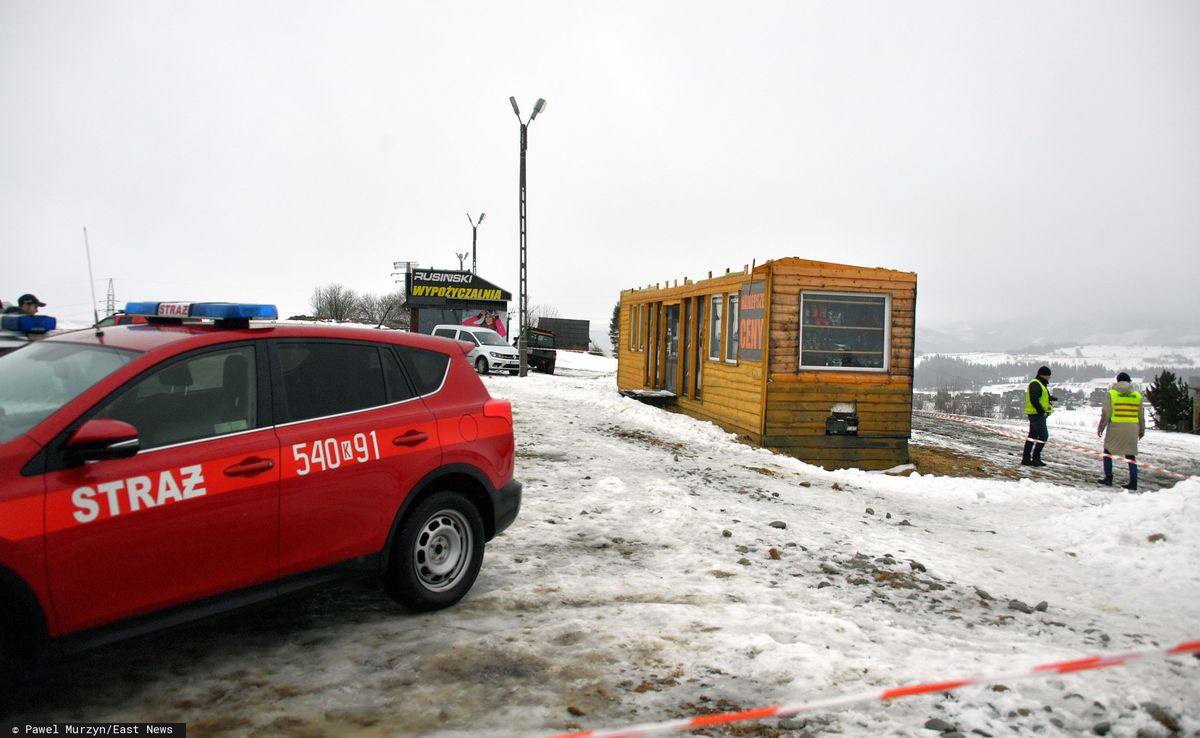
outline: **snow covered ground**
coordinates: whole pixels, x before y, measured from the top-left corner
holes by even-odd
[[[900,685],[1020,671],[1044,662],[1173,645],[1200,638],[1200,480],[1160,479],[1147,494],[1114,493],[1086,482],[1097,462],[1062,454],[1043,473],[983,479],[826,470],[742,444],[715,426],[625,399],[616,394],[612,359],[560,352],[559,374],[486,378],[490,391],[513,402],[524,507],[514,527],[490,544],[480,577],[469,597],[449,611],[415,616],[399,610],[378,590],[351,582],[265,609],[101,651],[46,673],[16,696],[13,719],[187,721],[190,735],[512,737],[611,727],[890,688]],[[934,736],[938,728],[985,736],[1078,736],[1107,728],[1112,736],[1194,736],[1200,729],[1200,659],[1187,657],[1015,682],[707,730],[707,736]],[[952,446],[1010,468],[1016,442],[980,427],[922,417],[914,442]],[[1200,437],[1151,433],[1142,454],[1199,472]],[[1095,432],[1058,414],[1051,439]]]

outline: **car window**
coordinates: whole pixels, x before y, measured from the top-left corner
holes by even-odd
[[[441,353],[407,346],[397,346],[395,347],[416,387],[418,394],[424,396],[436,392],[443,384],[449,364],[450,356]]]
[[[292,422],[355,411],[387,404],[387,394],[379,349],[373,344],[322,342],[289,342],[278,342],[278,356],[282,373],[283,416],[280,422]]]
[[[434,330],[433,335],[440,337],[450,338],[452,339],[456,337],[456,330],[448,328],[440,328]]]
[[[0,384],[0,444],[26,432],[110,374],[137,357],[139,353],[105,346],[95,346],[58,342],[35,342],[0,358],[0,376],[5,377]]]
[[[497,332],[487,330],[474,332],[473,335],[477,342],[483,345],[494,346],[508,346],[505,341]]]
[[[389,400],[391,402],[397,402],[413,398],[415,394],[412,386],[401,367],[398,357],[391,351],[384,349],[383,354],[383,365]]]
[[[471,332],[463,330],[458,330],[458,339],[478,346],[479,342],[475,335]]]
[[[94,417],[126,421],[138,430],[142,450],[208,438],[258,428],[257,405],[256,359],[253,345],[244,345],[188,355],[142,375],[104,401]]]

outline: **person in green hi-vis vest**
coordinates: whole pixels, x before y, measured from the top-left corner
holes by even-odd
[[[1048,386],[1052,372],[1049,367],[1043,366],[1038,369],[1036,377],[1028,383],[1025,395],[1025,412],[1029,421],[1029,429],[1022,455],[1021,465],[1038,467],[1047,465],[1041,458],[1042,449],[1048,438],[1047,418],[1053,411],[1051,403],[1057,399],[1050,394]]]

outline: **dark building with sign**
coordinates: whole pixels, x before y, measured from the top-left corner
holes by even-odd
[[[513,298],[510,293],[468,271],[417,269],[406,275],[406,306],[411,312],[411,331],[429,334],[438,324],[458,324],[479,325],[492,328],[507,338],[508,302]]]
[[[848,467],[883,469],[907,463],[911,424],[916,274],[788,257],[701,281],[621,292],[618,388],[629,393],[653,390],[674,396],[676,407],[689,415],[712,421],[750,441],[829,468]]]
[[[553,332],[555,336],[555,348],[577,351],[587,351],[590,346],[590,321],[585,320],[541,317],[538,321],[537,327]]]

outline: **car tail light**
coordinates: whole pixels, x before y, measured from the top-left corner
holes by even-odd
[[[484,404],[483,411],[483,416],[505,419],[511,426],[512,418],[511,403],[505,400],[488,399]]]

